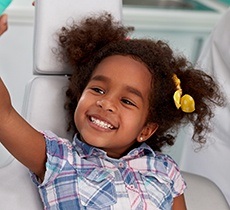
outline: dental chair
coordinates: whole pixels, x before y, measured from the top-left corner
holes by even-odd
[[[65,138],[71,139],[73,135],[66,132],[65,109],[64,111],[65,92],[68,80],[67,74],[71,73],[70,69],[59,62],[55,56],[54,52],[57,45],[55,33],[64,25],[72,22],[75,17],[80,19],[86,15],[93,14],[103,10],[110,12],[114,15],[117,20],[122,20],[122,5],[121,0],[40,0],[36,0],[36,6],[34,44],[34,72],[35,78],[29,82],[26,88],[22,114],[27,121],[38,130],[51,130],[58,135]],[[28,174],[28,170],[10,155],[5,164],[0,165],[0,209],[7,210],[41,210],[42,207],[39,196],[34,186],[31,182]],[[182,173],[188,185],[185,195],[188,210],[227,210],[229,209],[222,194],[215,184],[203,177],[184,172]],[[14,180],[8,180],[8,186],[2,187],[1,180],[6,180],[11,173]],[[24,191],[14,191],[15,184],[26,187]],[[29,199],[31,204],[22,204]],[[13,176],[20,171],[21,176]],[[11,196],[14,195],[15,199],[12,201]]]

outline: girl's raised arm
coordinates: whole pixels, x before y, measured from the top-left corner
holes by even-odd
[[[184,194],[183,194],[179,196],[174,198],[174,202],[173,205],[172,210],[186,210],[187,209],[186,206],[185,201]]]
[[[45,171],[46,151],[45,145],[45,141],[43,135],[36,130],[25,121],[16,111],[13,107],[11,103],[10,96],[4,84],[0,77],[0,142],[7,148],[10,153],[23,164],[36,174],[39,178],[43,179]]]

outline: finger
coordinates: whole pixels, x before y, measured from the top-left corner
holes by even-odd
[[[8,26],[7,21],[8,17],[5,13],[4,15],[0,16],[0,35],[1,35],[7,30]]]

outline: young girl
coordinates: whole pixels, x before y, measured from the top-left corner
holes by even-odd
[[[1,80],[0,85],[0,134],[0,140],[13,155],[33,172],[33,180],[37,184],[45,209],[92,209],[115,210],[126,209],[145,210],[163,209],[186,210],[184,198],[185,183],[175,162],[168,156],[160,152],[162,147],[166,145],[173,145],[176,132],[180,125],[190,123],[194,126],[193,140],[201,143],[205,142],[205,134],[209,129],[209,121],[213,114],[211,107],[215,105],[223,106],[223,99],[217,86],[211,77],[196,69],[182,57],[176,57],[165,42],[146,39],[129,39],[128,34],[133,30],[115,22],[109,14],[103,14],[98,17],[85,19],[81,23],[62,28],[59,35],[60,45],[60,51],[59,56],[71,65],[74,73],[70,76],[69,87],[66,93],[67,97],[66,108],[69,113],[69,128],[76,132],[72,142],[61,138],[49,131],[41,133],[30,126],[12,107],[9,95]]]

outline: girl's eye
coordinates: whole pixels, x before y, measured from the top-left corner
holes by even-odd
[[[100,94],[104,94],[106,92],[102,90],[103,89],[97,88],[92,88],[93,91]]]
[[[122,99],[121,101],[125,104],[133,106],[136,106],[134,103],[127,99]]]

